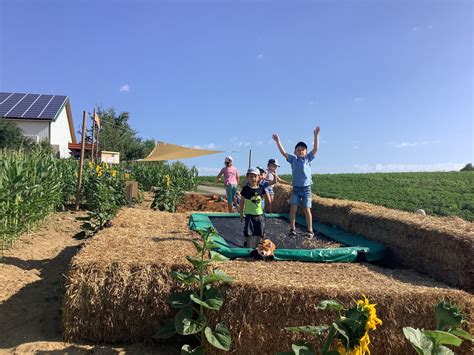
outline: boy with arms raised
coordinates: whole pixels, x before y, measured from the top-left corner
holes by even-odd
[[[247,184],[242,189],[240,194],[241,198],[240,207],[240,221],[242,222],[245,218],[244,235],[246,239],[244,247],[255,248],[260,241],[264,238],[265,220],[262,207],[262,199],[267,197],[265,189],[259,185],[259,177],[260,173],[257,168],[250,168],[247,172]]]
[[[314,130],[314,143],[313,148],[307,155],[307,145],[303,142],[298,142],[295,147],[294,155],[288,154],[282,146],[279,136],[275,134],[272,135],[281,153],[291,165],[292,169],[292,184],[293,188],[291,197],[290,218],[290,228],[289,236],[296,236],[295,224],[296,212],[298,206],[301,202],[306,219],[307,227],[306,238],[311,239],[314,235],[312,224],[311,206],[312,202],[311,185],[312,185],[311,166],[310,162],[313,160],[318,149],[319,143],[318,139],[320,128],[316,127]]]

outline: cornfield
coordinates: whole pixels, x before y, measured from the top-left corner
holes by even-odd
[[[6,250],[11,247],[19,235],[36,227],[44,218],[57,209],[66,205],[74,193],[76,180],[77,162],[73,160],[61,160],[56,158],[51,154],[38,149],[30,151],[6,151],[0,152],[0,251]]]

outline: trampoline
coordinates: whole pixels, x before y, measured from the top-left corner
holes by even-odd
[[[306,231],[306,222],[304,217],[300,215],[296,216],[297,237],[293,238],[287,236],[289,229],[289,215],[285,213],[275,213],[273,214],[265,214],[266,222],[265,237],[271,239],[277,247],[274,254],[275,260],[288,260],[322,262],[353,262],[362,261],[373,262],[383,259],[385,252],[385,247],[380,243],[368,240],[358,234],[352,234],[332,226],[313,221],[314,238],[309,240],[304,238],[304,231]],[[243,233],[244,224],[240,222],[238,213],[195,213],[190,216],[189,228],[201,234],[211,227],[218,231],[212,235],[213,240],[219,247],[215,251],[229,258],[248,258],[252,249],[243,247],[244,240]]]

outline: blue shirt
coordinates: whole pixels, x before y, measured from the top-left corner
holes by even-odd
[[[311,167],[310,162],[314,159],[314,155],[311,152],[305,156],[301,158],[297,158],[296,156],[289,154],[287,160],[291,165],[292,169],[292,185],[299,187],[309,186],[312,184]]]

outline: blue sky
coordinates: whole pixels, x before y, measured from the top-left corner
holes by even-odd
[[[0,91],[66,95],[70,97],[75,125],[79,126],[83,110],[92,111],[94,106],[113,107],[118,111],[130,111],[130,123],[140,136],[187,146],[224,150],[224,153],[183,161],[198,168],[203,175],[217,174],[227,153],[231,155],[242,174],[248,166],[248,150],[252,149],[253,165],[264,165],[270,157],[282,158],[270,136],[274,132],[279,134],[287,151],[292,152],[297,141],[303,140],[312,145],[312,131],[317,124],[321,127],[320,149],[312,167],[313,173],[455,170],[474,160],[473,59],[473,4],[469,1],[116,1],[45,1],[0,0]],[[281,173],[290,172],[289,165],[281,160]]]

